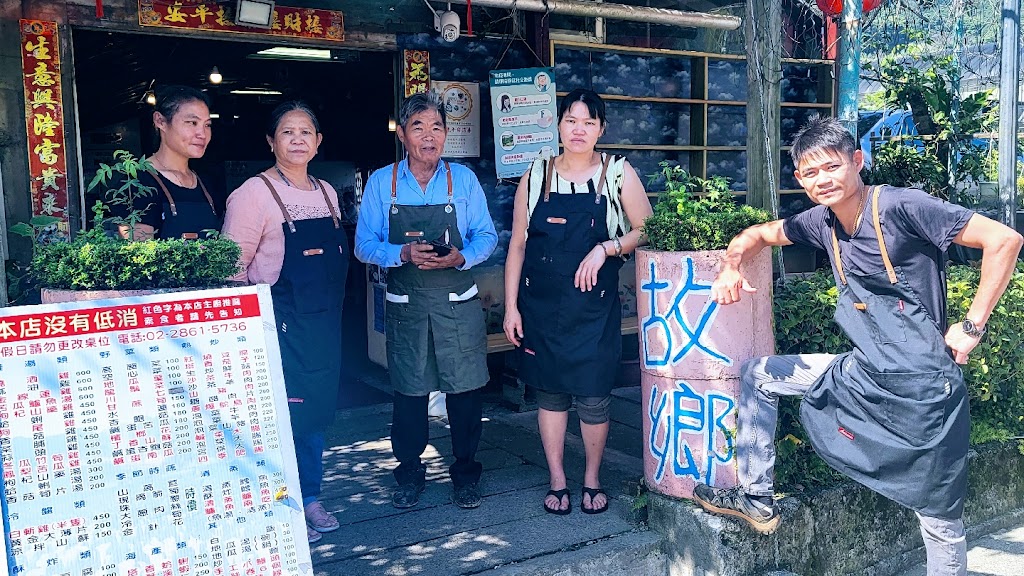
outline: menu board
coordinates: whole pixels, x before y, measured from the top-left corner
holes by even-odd
[[[287,576],[312,574],[269,287],[263,286],[187,292],[78,303],[0,309],[0,450],[3,466],[3,516],[9,574],[36,576]]]
[[[517,178],[523,175],[535,159],[541,156],[553,156],[558,148],[558,131],[556,119],[556,91],[551,68],[529,68],[512,70],[492,70],[489,75],[494,137],[496,173],[498,178]]]

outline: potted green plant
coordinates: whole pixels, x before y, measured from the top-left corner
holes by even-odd
[[[40,217],[12,226],[11,232],[32,238],[35,244],[28,274],[40,289],[43,303],[84,300],[148,294],[162,291],[221,286],[236,272],[240,251],[238,245],[211,230],[207,238],[195,240],[169,239],[135,240],[135,227],[145,212],[134,208],[136,199],[154,193],[153,189],[140,183],[137,175],[153,168],[145,157],[137,158],[127,151],[115,151],[113,165],[102,164],[88,190],[100,188],[110,204],[125,206],[124,215],[107,219],[108,205],[99,200],[91,207],[93,227],[76,235],[70,242],[38,242],[42,232],[57,219]]]
[[[663,162],[658,177],[665,180],[665,189],[643,228],[649,244],[636,252],[638,322],[640,338],[641,389],[645,440],[644,468],[647,485],[655,492],[675,497],[690,497],[696,481],[722,486],[736,485],[736,471],[731,439],[739,397],[739,371],[743,360],[775,352],[771,318],[772,269],[771,250],[764,250],[740,269],[756,291],[732,306],[722,307],[710,299],[710,291],[729,242],[746,227],[770,220],[768,212],[736,203],[725,177],[698,178],[680,168]]]

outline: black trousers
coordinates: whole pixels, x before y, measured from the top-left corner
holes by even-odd
[[[424,483],[426,470],[420,458],[428,443],[428,396],[411,396],[395,393],[393,404],[392,447],[399,464],[393,475],[400,485],[411,483]],[[454,487],[479,482],[483,466],[475,459],[482,431],[482,388],[458,394],[447,394],[446,403],[451,433],[451,441],[455,462],[448,468]]]

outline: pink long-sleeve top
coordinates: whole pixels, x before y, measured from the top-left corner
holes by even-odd
[[[231,280],[246,281],[252,284],[263,283],[271,285],[277,282],[283,265],[285,246],[284,215],[263,180],[258,177],[251,177],[228,196],[222,235],[238,243],[241,249],[240,264],[241,271]],[[276,179],[270,178],[293,221],[331,216],[319,187],[311,192],[287,185]],[[322,181],[335,211],[339,210],[337,192],[328,182]]]

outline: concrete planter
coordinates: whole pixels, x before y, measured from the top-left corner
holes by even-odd
[[[667,252],[640,249],[636,258],[645,477],[648,488],[667,496],[691,498],[695,481],[725,487],[737,484],[733,435],[736,429],[740,368],[747,359],[773,354],[774,346],[771,312],[772,278],[771,251],[765,250],[743,267],[743,274],[758,292],[744,295],[741,302],[722,308],[710,300],[710,289],[725,251]]]
[[[138,297],[161,293],[167,293],[200,290],[200,288],[149,289],[143,290],[76,290],[41,288],[41,303],[46,304],[86,301],[117,298]],[[239,283],[230,283],[231,286],[245,284]]]

